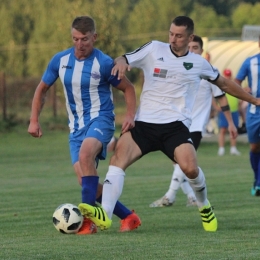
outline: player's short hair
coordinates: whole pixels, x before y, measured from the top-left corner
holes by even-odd
[[[203,41],[201,37],[197,35],[194,35],[193,40],[191,41],[196,42],[198,42],[202,50],[203,48]]]
[[[75,29],[83,34],[86,34],[88,32],[95,33],[96,30],[95,25],[95,21],[89,16],[78,16],[80,17],[76,17],[72,23],[71,27]]]
[[[179,16],[175,18],[174,18],[172,22],[174,24],[177,26],[186,26],[186,29],[189,34],[193,34],[194,30],[194,23],[192,19],[186,16]]]

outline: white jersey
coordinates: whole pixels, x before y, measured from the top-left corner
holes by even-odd
[[[144,81],[142,93],[140,99],[140,105],[136,114],[135,120],[140,121],[159,124],[177,121],[183,121],[188,128],[191,123],[191,113],[199,87],[201,78],[208,79],[213,81],[217,79],[219,75],[218,71],[213,68],[206,59],[202,58],[200,55],[189,52],[184,56],[178,57],[171,51],[170,44],[156,41],[152,41],[130,53],[126,53],[125,56],[130,66],[143,69],[144,75]]]
[[[190,132],[200,132],[205,133],[206,126],[208,122],[212,103],[212,95],[216,98],[224,95],[225,93],[220,89],[216,86],[207,81],[202,79],[200,83],[199,90],[195,100],[194,106],[192,110],[192,122],[190,128]]]

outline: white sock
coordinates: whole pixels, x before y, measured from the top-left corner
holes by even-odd
[[[207,190],[204,173],[203,172],[199,167],[199,173],[196,179],[190,179],[186,177],[195,194],[197,200],[197,204],[199,208],[208,205],[207,194]]]
[[[182,183],[181,184],[181,188],[184,194],[187,195],[188,198],[194,198],[195,196],[194,192],[189,183],[186,177],[186,175]]]
[[[175,200],[176,195],[184,178],[183,173],[180,168],[178,164],[177,163],[174,167],[174,169],[171,181],[169,188],[170,189],[166,192],[165,197],[168,198],[171,203]]]
[[[123,189],[125,172],[120,168],[115,166],[110,165],[103,185],[102,202],[101,204],[103,208],[106,212],[109,218],[112,219],[112,217],[115,205],[119,198],[121,194]]]

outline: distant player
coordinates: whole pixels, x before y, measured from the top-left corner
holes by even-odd
[[[260,196],[260,107],[252,104],[248,104],[246,118],[246,123],[248,139],[250,144],[250,161],[254,174],[254,179],[251,191],[252,196]],[[246,77],[248,79],[249,89],[253,97],[260,98],[260,52],[258,54],[248,58],[244,61],[235,79],[237,83],[241,84]],[[258,44],[260,48],[260,35]]]

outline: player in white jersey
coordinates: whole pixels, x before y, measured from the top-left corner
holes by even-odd
[[[74,46],[53,56],[39,84],[36,89],[32,103],[30,122],[28,132],[34,137],[42,137],[42,130],[39,123],[39,118],[46,93],[56,80],[59,77],[63,85],[69,122],[70,133],[69,140],[71,158],[73,166],[79,181],[82,187],[82,202],[95,205],[97,201],[101,203],[102,186],[99,182],[97,168],[98,159],[105,160],[107,151],[107,145],[110,141],[114,133],[115,128],[114,119],[114,109],[111,85],[124,93],[127,108],[125,118],[122,125],[122,134],[134,126],[134,117],[136,105],[136,98],[134,88],[125,76],[119,81],[116,76],[111,75],[111,70],[114,64],[113,59],[94,47],[97,36],[94,20],[88,16],[81,16],[74,19],[71,28],[71,33]],[[121,220],[120,232],[136,229],[141,223],[138,216],[119,202],[117,202],[114,212]],[[78,234],[91,234],[96,232],[97,228],[91,220],[86,218]]]
[[[215,85],[211,84],[209,81],[202,79],[200,82],[199,91],[196,97],[193,109],[192,110],[192,122],[190,127],[190,131],[193,143],[196,150],[198,149],[201,140],[205,132],[206,126],[209,118],[212,102],[212,96],[214,96],[221,108],[228,122],[228,128],[231,138],[237,138],[237,130],[233,122],[231,113],[229,109],[228,102],[224,92]],[[180,186],[183,192],[183,193],[187,195],[187,206],[191,206],[196,205],[196,199],[195,195],[184,174],[180,168],[178,164],[174,164],[174,169],[170,185],[168,190],[163,197],[155,201],[148,206],[153,207],[157,207],[172,206],[175,201],[176,196]],[[203,52],[203,42],[200,36],[194,35],[193,40],[189,44],[189,51],[201,55]]]
[[[217,70],[212,67],[207,60],[199,55],[188,51],[188,45],[193,39],[194,24],[191,18],[184,16],[179,16],[172,21],[169,32],[169,44],[156,41],[151,42],[130,53],[115,59],[115,65],[112,71],[112,75],[118,74],[118,78],[124,77],[126,71],[134,67],[141,68],[144,73],[144,82],[138,110],[135,119],[135,127],[121,135],[117,143],[114,155],[110,158],[110,164],[103,187],[102,207],[100,208],[83,203],[78,204],[82,214],[90,217],[96,225],[103,229],[109,228],[112,223],[111,217],[116,202],[122,193],[126,168],[146,154],[160,149],[170,160],[178,163],[195,193],[196,198],[204,229],[213,232],[217,230],[217,220],[207,197],[207,188],[203,171],[198,167],[196,155],[189,130],[191,122],[191,113],[199,87],[201,78],[211,81],[224,91],[239,98],[260,106],[260,100],[244,92],[237,84],[222,77]]]

